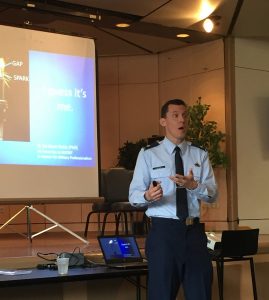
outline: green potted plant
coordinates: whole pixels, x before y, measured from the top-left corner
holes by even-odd
[[[145,147],[147,144],[147,139],[141,139],[136,142],[130,142],[127,140],[123,145],[123,146],[119,148],[118,159],[117,167],[121,167],[125,168],[129,170],[134,170],[138,154],[142,147]]]
[[[206,116],[210,108],[210,105],[201,103],[201,97],[199,97],[195,104],[188,107],[189,121],[189,125],[187,134],[186,139],[196,145],[207,150],[208,151],[210,160],[213,168],[218,167],[227,167],[228,162],[228,158],[226,154],[222,149],[225,141],[225,134],[217,129],[217,121],[209,121],[205,119]]]

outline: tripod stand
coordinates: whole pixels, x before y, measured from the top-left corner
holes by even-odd
[[[26,210],[27,228],[27,232],[26,237],[32,242],[33,238],[54,228],[59,227],[71,235],[85,243],[88,244],[89,242],[72,231],[59,223],[38,210],[34,208],[32,204],[27,204],[7,221],[2,225],[0,226],[0,230],[8,225],[18,216]],[[103,198],[99,197],[93,197],[93,198],[59,199],[40,199],[39,202],[37,201],[38,204],[48,204],[65,203],[63,204],[70,203],[85,203],[104,202]],[[53,225],[49,227],[34,234],[32,234],[31,211],[36,213],[44,218],[53,224]],[[0,204],[22,204],[24,200],[17,200],[15,201],[11,200],[1,201],[0,199]]]

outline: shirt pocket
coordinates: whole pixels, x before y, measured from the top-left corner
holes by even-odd
[[[166,194],[173,189],[173,184],[172,180],[168,177],[172,175],[170,169],[158,169],[156,170],[151,170],[151,175],[152,181],[154,180],[160,182],[164,194]]]
[[[196,170],[197,171],[193,170],[193,177],[195,181],[200,182],[201,182],[201,173],[200,172]]]
[[[154,170],[155,169],[151,170],[151,178],[154,180],[164,180],[165,178],[169,178],[170,175],[171,177],[171,173],[169,169],[156,169]]]

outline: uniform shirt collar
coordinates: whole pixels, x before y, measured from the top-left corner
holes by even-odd
[[[175,147],[177,146],[181,149],[181,153],[184,154],[187,148],[188,142],[184,140],[181,144],[177,145],[173,143],[172,143],[166,136],[163,141],[163,143],[166,149],[170,155],[174,152]]]

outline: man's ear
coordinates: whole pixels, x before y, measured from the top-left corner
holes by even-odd
[[[167,126],[166,125],[166,119],[164,118],[160,118],[160,125],[163,127]]]

